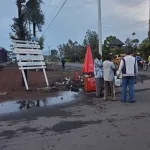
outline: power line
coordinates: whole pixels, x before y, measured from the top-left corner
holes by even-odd
[[[43,33],[42,35],[44,35],[44,34],[49,28],[57,17],[64,6],[66,4],[67,0],[64,1],[64,2],[57,13],[53,19],[50,23],[49,25]]]
[[[55,8],[53,12],[51,13],[46,21],[47,23],[49,21],[53,14],[57,9],[60,5],[62,1],[55,7]],[[52,0],[51,1],[52,3]]]
[[[115,32],[122,31],[128,29],[139,27],[143,26],[143,23],[148,22],[150,20],[147,20],[143,21],[143,22],[130,25],[123,28],[117,29],[119,30],[113,30],[115,31],[112,30],[111,32]]]

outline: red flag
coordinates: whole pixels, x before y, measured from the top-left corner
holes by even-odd
[[[87,45],[86,53],[83,66],[82,71],[83,73],[87,73],[94,72],[94,66],[93,59],[91,51],[90,44]]]

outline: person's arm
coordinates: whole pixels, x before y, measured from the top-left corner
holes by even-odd
[[[136,75],[138,75],[138,64],[136,60]]]
[[[117,70],[117,75],[121,75],[120,74],[123,68],[124,64],[123,60],[121,60],[118,71]]]
[[[116,70],[116,68],[113,62],[112,63],[111,68],[114,70]]]

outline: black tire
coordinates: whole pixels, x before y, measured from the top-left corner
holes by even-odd
[[[143,65],[143,70],[146,71],[148,70],[148,66],[145,62]]]

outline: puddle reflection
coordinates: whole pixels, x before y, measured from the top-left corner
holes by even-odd
[[[39,107],[43,107],[50,106],[54,105],[67,103],[72,101],[76,100],[75,95],[79,94],[74,92],[68,91],[66,92],[65,92],[61,94],[59,95],[61,96],[47,98],[43,100],[29,101],[12,101],[8,102],[0,103],[0,114],[15,112],[22,110],[23,110]]]

